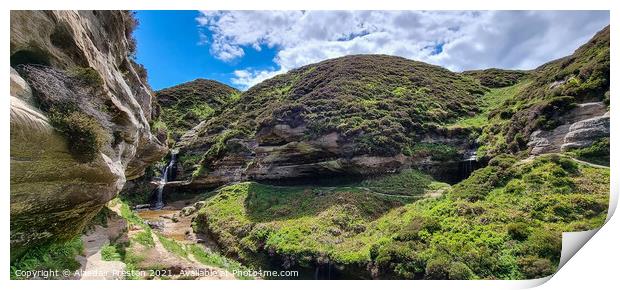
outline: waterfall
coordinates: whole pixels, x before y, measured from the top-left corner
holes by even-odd
[[[170,171],[173,166],[175,166],[176,160],[176,153],[172,153],[170,162],[167,164],[159,181],[157,191],[157,200],[155,204],[155,209],[159,209],[163,208],[164,204],[163,203],[163,192],[166,184],[171,173]]]
[[[462,166],[461,179],[465,179],[466,178],[477,168],[475,168],[477,161],[477,157],[476,150],[475,148],[469,150],[465,153],[464,158],[461,162]]]

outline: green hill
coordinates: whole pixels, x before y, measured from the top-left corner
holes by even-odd
[[[447,136],[462,143],[448,146],[449,152],[462,152],[470,140],[467,131],[447,130],[442,126],[458,119],[476,114],[479,110],[477,100],[488,90],[471,78],[462,76],[440,67],[398,57],[382,55],[354,55],[328,60],[299,68],[265,81],[242,93],[238,100],[227,110],[195,128],[196,134],[177,143],[182,160],[200,160],[200,166],[194,172],[194,179],[206,176],[209,181],[209,170],[222,170],[218,162],[231,166],[231,162],[226,163],[222,158],[235,159],[233,171],[253,170],[250,163],[258,166],[276,159],[282,164],[313,164],[313,169],[299,169],[305,172],[336,171],[340,174],[372,170],[378,173],[386,173],[393,169],[368,167],[357,164],[350,165],[349,161],[358,156],[396,156],[400,154],[411,156],[416,154],[417,149],[428,146],[417,146],[428,136]],[[279,146],[270,158],[256,152],[256,147]],[[328,134],[335,134],[337,146],[326,145],[324,141]],[[345,165],[346,169],[335,169],[325,162],[330,161]],[[217,176],[226,176],[228,172],[220,172]],[[296,159],[295,153],[306,157]],[[460,158],[460,154],[451,154],[452,157]],[[270,172],[263,177],[270,178]]]
[[[159,126],[165,125],[173,138],[176,139],[185,132],[197,125],[202,121],[208,120],[221,110],[238,96],[239,92],[238,90],[216,81],[203,79],[196,79],[196,80],[181,84],[168,88],[156,91],[157,103],[160,109],[159,114],[160,122]]]
[[[579,48],[571,55],[545,64],[532,71],[530,76],[521,82],[524,86],[510,96],[490,113],[480,141],[485,146],[484,150],[492,156],[504,152],[517,153],[525,149],[529,136],[537,129],[551,129],[558,126],[559,117],[573,108],[578,103],[604,101],[609,106],[610,43],[608,26],[596,34],[590,41]]]

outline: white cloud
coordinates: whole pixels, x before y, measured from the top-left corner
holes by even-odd
[[[233,74],[235,77],[231,80],[233,84],[242,86],[244,88],[248,88],[263,81],[281,73],[285,73],[286,71],[281,69],[279,70],[262,70],[245,69],[241,70],[235,70]]]
[[[199,26],[211,32],[210,51],[216,58],[226,61],[244,57],[246,49],[260,50],[264,46],[278,49],[274,61],[278,69],[257,70],[249,69],[235,71],[233,83],[244,87],[248,87],[275,75],[303,65],[349,54],[390,54],[441,65],[455,71],[493,67],[521,69],[530,69],[550,60],[567,55],[609,23],[609,13],[604,11],[472,11],[460,12],[404,11],[204,11],[197,19]]]

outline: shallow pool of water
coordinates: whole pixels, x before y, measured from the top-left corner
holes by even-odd
[[[170,215],[174,214],[178,212],[177,210],[140,210],[142,211],[137,211],[137,215],[141,218],[145,220],[157,220],[161,219],[160,216],[165,215]]]

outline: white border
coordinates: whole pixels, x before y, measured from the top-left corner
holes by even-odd
[[[10,289],[27,289],[43,287],[47,289],[63,289],[80,288],[109,290],[115,287],[122,286],[156,289],[169,289],[176,286],[187,287],[241,289],[249,287],[256,289],[290,288],[315,290],[319,287],[335,287],[367,289],[374,289],[378,287],[426,289],[514,289],[537,286],[544,283],[539,289],[612,289],[617,287],[617,279],[620,256],[618,249],[620,245],[620,218],[611,216],[606,225],[597,233],[546,284],[547,278],[527,281],[305,281],[260,281],[256,282],[238,281],[160,281],[156,282],[144,281],[127,282],[111,281],[50,281],[46,282],[32,281],[10,281],[8,272],[9,254],[9,238],[2,238],[0,261],[5,263],[5,272],[0,274]],[[612,66],[612,92],[620,91],[619,84],[614,76],[619,75],[615,47],[618,23],[616,1],[592,0],[574,2],[545,0],[496,1],[474,0],[411,1],[405,4],[403,0],[338,0],[287,1],[279,0],[242,1],[222,0],[195,1],[187,0],[108,0],[104,1],[68,0],[45,1],[27,0],[4,0],[1,5],[5,8],[2,12],[2,39],[9,40],[9,10],[30,9],[125,9],[146,10],[233,9],[254,10],[277,9],[344,10],[353,9],[400,10],[496,10],[611,10]],[[9,175],[9,138],[4,137],[0,145],[4,153],[0,156],[3,165],[0,169],[2,184],[6,192],[0,195],[3,215],[0,224],[4,237],[9,237],[9,199],[8,188],[10,184]],[[616,164],[612,163],[611,176],[612,195],[610,205],[610,214],[616,208],[618,198],[620,175]],[[9,136],[9,96],[0,99],[3,109],[2,136]],[[8,94],[9,57],[9,47],[6,43],[2,46],[5,80],[2,84],[2,90]],[[611,134],[612,144],[616,144],[620,132],[612,118]],[[620,152],[612,149],[611,160],[620,160]],[[618,109],[615,103],[610,114],[615,115]]]

